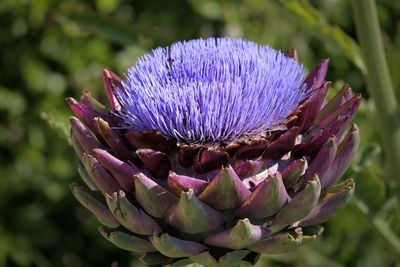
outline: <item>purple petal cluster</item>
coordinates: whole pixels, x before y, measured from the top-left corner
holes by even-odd
[[[261,133],[282,122],[311,92],[304,82],[307,70],[293,59],[285,56],[283,53],[268,46],[261,46],[253,42],[241,39],[221,38],[209,38],[176,43],[166,48],[158,48],[139,59],[135,66],[131,67],[126,74],[123,83],[124,90],[117,91],[117,96],[122,108],[119,114],[124,121],[126,127],[136,131],[157,130],[166,136],[187,143],[228,142],[241,136]]]

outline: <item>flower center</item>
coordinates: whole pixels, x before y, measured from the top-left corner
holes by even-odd
[[[135,66],[128,69],[123,85],[125,90],[117,92],[122,108],[120,115],[128,127],[136,131],[157,130],[168,137],[186,143],[228,142],[244,135],[259,134],[280,123],[291,114],[300,102],[309,95],[310,90],[304,83],[306,72],[305,67],[278,51],[267,46],[260,46],[253,42],[241,39],[221,38],[212,38],[208,39],[198,39],[185,42],[178,42],[167,48],[158,48],[139,59]]]

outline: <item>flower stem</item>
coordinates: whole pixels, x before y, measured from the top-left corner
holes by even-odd
[[[375,0],[351,0],[357,34],[367,68],[366,78],[368,91],[374,101],[377,112],[377,122],[384,148],[387,166],[387,174],[400,179],[400,124],[397,103],[392,84],[384,52],[382,39],[376,9]]]

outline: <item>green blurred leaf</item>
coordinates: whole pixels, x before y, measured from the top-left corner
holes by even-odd
[[[60,137],[63,137],[68,144],[71,144],[70,135],[70,131],[68,126],[63,123],[59,121],[53,116],[52,115],[45,112],[42,112],[40,115],[43,120],[46,121],[50,128],[54,129],[58,133]]]
[[[72,11],[71,12],[60,14],[57,19],[62,23],[68,22],[76,24],[81,29],[92,33],[110,41],[121,44],[131,44],[136,42],[138,38],[138,35],[145,33],[147,34],[151,31],[137,24],[130,25],[117,20],[112,18],[89,12],[79,13],[81,12]]]
[[[354,40],[345,33],[339,27],[331,25],[329,23],[321,13],[310,4],[308,0],[284,0],[283,2],[285,7],[299,18],[299,23],[309,28],[311,32],[314,32],[315,36],[319,38],[324,42],[330,41],[334,43],[341,51],[347,57],[364,73],[366,73],[366,68],[362,57],[360,48]]]
[[[7,89],[8,88],[1,88],[0,86],[0,111],[3,112],[9,112],[11,116],[12,115],[15,115],[20,114],[25,111],[27,105],[26,104],[26,99],[20,94]]]
[[[387,245],[397,254],[397,258],[400,258],[400,239],[396,233],[391,229],[389,224],[385,220],[385,219],[380,217],[379,214],[374,216],[371,212],[368,206],[361,200],[354,198],[353,202],[355,206],[362,214],[366,216],[367,219],[372,226],[375,231],[385,240]]]
[[[120,3],[120,1],[118,0],[97,0],[96,3],[97,8],[102,11],[108,13],[113,11],[117,8]]]
[[[214,1],[210,0],[203,1],[189,0],[189,2],[192,6],[195,11],[204,16],[211,19],[218,19],[222,16],[223,12],[221,5],[218,1]]]
[[[375,163],[371,162],[367,162],[363,167],[362,171],[355,176],[357,176],[356,181],[356,195],[369,206],[371,210],[376,211],[381,207],[385,200],[385,185],[381,178],[382,170],[380,166]]]

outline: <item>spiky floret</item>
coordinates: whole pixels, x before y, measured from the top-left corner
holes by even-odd
[[[152,130],[160,131],[163,135],[181,142],[196,143],[231,141],[243,135],[258,134],[283,121],[310,92],[310,88],[304,84],[306,73],[305,67],[280,52],[268,46],[261,46],[253,42],[241,39],[219,38],[208,38],[176,43],[167,48],[158,48],[139,59],[135,66],[129,69],[123,83],[124,90],[117,93],[124,110],[118,114],[125,120],[125,126],[135,131]]]

